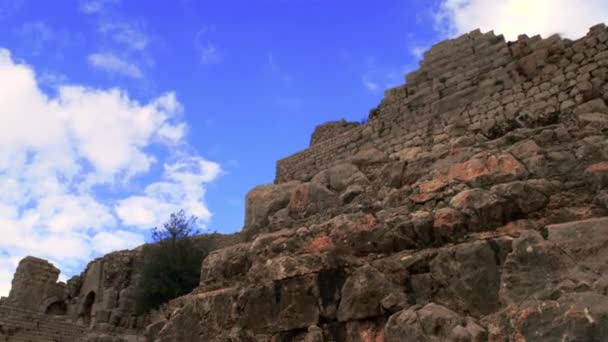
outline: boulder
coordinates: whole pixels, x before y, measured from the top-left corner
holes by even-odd
[[[269,216],[280,210],[288,205],[293,192],[298,184],[294,182],[276,185],[272,184],[258,186],[251,190],[246,196],[245,223],[243,231],[250,234],[252,236],[260,232],[269,222]]]
[[[460,238],[466,233],[467,223],[463,214],[459,211],[448,207],[439,209],[435,212],[433,226],[433,232],[434,242],[439,244],[454,241]]]
[[[367,178],[355,165],[348,163],[343,163],[332,167],[327,170],[327,175],[329,182],[329,188],[334,191],[339,192],[346,190],[349,186],[354,185],[364,185],[369,182]]]
[[[202,264],[200,285],[211,284],[225,284],[237,281],[246,274],[251,266],[251,261],[248,253],[251,243],[244,243],[211,252],[204,260]]]
[[[313,215],[339,205],[339,199],[338,195],[320,184],[313,182],[298,184],[293,190],[290,197],[288,207],[290,216],[296,218],[301,218]]]
[[[548,197],[526,182],[517,181],[508,183],[496,185],[491,188],[492,192],[508,200],[515,205],[517,211],[525,215],[538,211],[545,207],[548,202]]]
[[[372,148],[365,149],[357,153],[352,157],[350,158],[350,162],[358,167],[363,167],[371,165],[380,164],[387,162],[389,158],[387,153],[384,152],[372,147]]]
[[[559,282],[564,272],[573,266],[573,261],[557,246],[544,240],[539,233],[532,231],[526,231],[518,238],[513,241],[512,252],[508,255],[503,268],[500,283],[500,299],[504,304],[517,303],[533,296],[542,296],[554,290],[554,286]]]
[[[461,316],[446,307],[434,303],[430,303],[421,308],[411,308],[400,312],[390,317],[385,329],[386,341],[397,342],[435,342],[446,341],[479,342],[486,341],[488,332],[473,320],[473,319]]]
[[[407,306],[407,299],[403,291],[395,284],[386,278],[383,274],[369,264],[357,269],[347,279],[342,288],[341,295],[341,300],[337,314],[338,321],[345,321],[358,320],[382,315],[386,310],[383,304],[392,308],[400,307],[402,308]]]
[[[491,341],[501,341],[514,340],[546,342],[559,341],[581,341],[598,342],[608,340],[608,297],[593,292],[576,292],[562,295],[559,299],[549,300],[540,300],[530,299],[516,306],[510,307],[496,315],[490,316],[484,320],[489,328]]]
[[[485,231],[499,226],[506,222],[511,218],[512,210],[509,204],[502,198],[491,192],[478,188],[462,191],[452,198],[450,205],[466,214],[470,217],[470,224],[469,229],[473,231]]]
[[[430,269],[432,276],[440,285],[441,289],[434,300],[440,301],[451,308],[460,312],[465,312],[477,317],[491,313],[499,308],[500,271],[497,257],[491,245],[484,240],[459,245],[440,250],[438,254],[430,263]]]

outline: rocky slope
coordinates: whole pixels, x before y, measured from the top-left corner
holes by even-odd
[[[438,44],[426,53],[419,70],[406,76],[407,84],[387,91],[384,99],[365,124],[340,121],[319,126],[313,134],[310,148],[277,162],[276,183],[257,187],[246,196],[246,222],[241,235],[214,238],[218,248],[203,261],[200,286],[188,295],[169,302],[153,317],[134,317],[129,292],[136,279],[137,252],[120,252],[93,262],[80,278],[58,288],[55,270],[42,262],[36,264],[51,276],[37,280],[45,295],[32,296],[19,290],[11,297],[43,312],[58,310],[47,297],[54,293],[65,293],[67,315],[87,323],[100,334],[90,334],[89,341],[119,341],[109,333],[144,330],[147,341],[381,342],[426,341],[608,341],[608,28],[597,24],[580,40],[520,36],[519,41],[506,43],[501,36],[477,31]],[[143,340],[140,335],[121,340]]]
[[[171,302],[146,332],[150,341],[364,341],[608,341],[608,88],[608,29],[600,24],[579,41],[522,36],[517,42],[505,43],[502,37],[476,32],[439,44],[426,54],[420,70],[407,76],[408,84],[388,91],[386,97],[364,125],[337,122],[318,127],[309,149],[278,163],[276,184],[260,186],[248,193],[244,235],[247,241],[215,251],[203,261],[200,286],[191,294]]]

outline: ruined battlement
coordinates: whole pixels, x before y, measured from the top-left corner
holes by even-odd
[[[478,135],[479,139],[495,139],[516,128],[537,126],[559,121],[559,117],[571,114],[574,107],[596,97],[601,93],[606,94],[605,68],[608,63],[608,32],[604,24],[591,27],[587,36],[575,41],[563,39],[556,35],[547,38],[520,36],[516,42],[506,42],[503,37],[492,32],[482,33],[477,30],[457,38],[439,43],[426,52],[418,70],[407,75],[406,84],[387,90],[380,104],[371,114],[368,123],[329,136],[322,144],[313,144],[307,149],[278,161],[277,165],[275,183],[282,183],[294,180],[307,181],[320,171],[347,159],[359,152],[373,147],[387,153],[393,157],[406,160],[413,155],[428,152],[432,145],[436,151],[468,146],[475,142],[465,136]]]
[[[347,122],[343,119],[341,120],[328,122],[317,126],[314,131],[311,137],[310,146],[318,145],[318,144],[326,141],[336,136],[349,131],[354,128],[359,126],[359,123],[353,122]]]

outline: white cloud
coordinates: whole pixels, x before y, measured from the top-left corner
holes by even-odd
[[[220,166],[195,155],[176,155],[184,142],[186,124],[178,119],[182,108],[174,93],[167,93],[146,103],[137,102],[119,89],[100,90],[74,85],[58,85],[56,95],[50,96],[40,90],[37,76],[31,67],[15,62],[8,50],[0,49],[0,190],[0,295],[6,295],[17,262],[22,256],[31,255],[49,259],[65,272],[80,272],[85,262],[98,253],[104,253],[116,249],[131,248],[143,242],[142,231],[119,226],[120,222],[129,223],[125,216],[138,223],[165,221],[171,210],[183,209],[208,221],[211,216],[204,200],[206,184],[214,180],[220,172]],[[132,206],[133,212],[127,207],[121,212],[115,209],[130,201],[136,202],[139,197],[149,199],[155,218],[137,217],[137,209],[145,213],[146,206]],[[164,174],[160,181],[147,176],[148,184],[142,192],[134,181],[138,175],[148,175],[153,165],[162,162]],[[170,157],[174,162],[163,161],[153,154],[155,144],[170,145]],[[100,196],[97,192],[110,189],[114,197]]]
[[[213,28],[206,28],[201,30],[195,35],[194,44],[195,49],[198,53],[200,57],[200,61],[202,65],[215,64],[222,62],[222,56],[218,48],[210,40],[205,37],[208,33],[216,31]]]
[[[68,83],[68,77],[61,73],[50,71],[45,71],[37,75],[37,80],[40,85],[44,85],[52,87],[57,87],[63,84]]]
[[[370,91],[375,91],[379,89],[379,85],[375,82],[370,80],[371,79],[367,76],[363,76],[362,79],[364,86]]]
[[[95,14],[104,12],[107,8],[110,5],[119,3],[122,0],[82,0],[80,3],[80,9],[83,13],[88,14]]]
[[[205,65],[210,64],[216,64],[221,62],[221,56],[216,46],[209,41],[198,44],[197,46],[200,56],[200,62]]]
[[[174,144],[182,140],[182,139],[186,133],[186,125],[182,123],[181,124],[173,125],[167,124],[169,125],[164,125],[159,129],[158,134],[160,138],[166,142]]]
[[[125,226],[133,226],[144,229],[160,225],[170,213],[182,209],[199,218],[198,222],[204,229],[212,217],[204,202],[205,190],[205,184],[212,182],[221,174],[221,168],[219,164],[197,157],[188,157],[164,165],[164,172],[162,181],[150,184],[146,188],[143,195],[137,195],[119,201],[115,208],[117,215]]]
[[[443,0],[436,17],[437,27],[444,35],[453,36],[466,33],[479,27],[483,32],[493,30],[498,34],[502,34],[509,40],[516,40],[519,34],[535,35],[540,34],[545,37],[558,33],[569,38],[579,38],[585,35],[590,27],[599,23],[608,21],[608,2],[604,0],[582,0],[578,1],[566,0]]]
[[[144,50],[148,45],[150,40],[144,29],[143,25],[126,21],[110,20],[106,18],[100,21],[98,29],[101,33],[110,35],[115,42],[122,44],[133,50]]]
[[[419,46],[415,46],[410,49],[410,53],[415,57],[418,59],[422,59],[425,51],[429,50],[428,49],[427,47]]]
[[[92,242],[95,250],[102,254],[105,254],[114,251],[128,249],[134,246],[141,245],[145,242],[143,238],[140,234],[133,233],[128,231],[118,230],[119,231],[105,232],[100,232],[93,237]]]
[[[119,74],[133,78],[143,78],[143,73],[140,68],[136,65],[125,60],[112,53],[95,53],[88,56],[88,61],[90,65],[94,67],[105,71],[111,73],[115,74]]]

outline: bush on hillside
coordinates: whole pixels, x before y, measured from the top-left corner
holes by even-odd
[[[160,228],[153,228],[152,233],[152,239],[154,243],[145,245],[142,254],[142,265],[140,271],[141,276],[139,281],[136,302],[137,313],[141,314],[156,308],[170,300],[191,292],[199,283],[201,264],[207,252],[194,244],[191,238],[199,232],[195,227],[196,217],[192,216],[188,218],[182,209],[170,215],[169,220]]]

